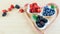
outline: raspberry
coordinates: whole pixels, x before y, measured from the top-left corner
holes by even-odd
[[[30,3],[30,9],[34,8],[33,7],[32,3],[31,5]]]
[[[31,13],[40,13],[41,11],[40,7],[36,4],[38,3],[33,3],[31,4],[30,5],[30,10],[29,8],[30,12]]]
[[[30,13],[35,13],[35,10],[34,9],[30,9]]]
[[[33,7],[35,4],[37,7],[37,3],[32,3]]]
[[[36,12],[39,13],[42,11],[40,9],[36,9]]]

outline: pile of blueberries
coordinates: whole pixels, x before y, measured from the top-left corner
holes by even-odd
[[[45,16],[51,16],[55,14],[55,10],[51,8],[50,8],[47,6],[45,6],[43,10],[43,11],[42,15]]]
[[[43,16],[38,15],[36,20],[36,24],[39,28],[43,28],[48,21],[45,17],[44,19]]]

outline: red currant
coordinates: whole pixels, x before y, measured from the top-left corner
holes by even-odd
[[[8,12],[7,10],[2,10],[3,13]]]
[[[9,7],[13,9],[14,7],[14,5],[12,5]]]
[[[13,8],[8,8],[8,11],[11,11],[12,9]]]
[[[22,9],[20,9],[19,12],[22,13],[25,11]]]

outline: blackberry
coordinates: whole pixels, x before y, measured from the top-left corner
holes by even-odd
[[[40,28],[44,27],[45,25],[48,21],[48,20],[39,15],[38,16],[36,21],[36,25]]]
[[[3,17],[7,15],[7,13],[5,11],[2,15]]]
[[[44,21],[42,22],[47,23],[49,21],[47,19],[43,18],[39,21]]]
[[[15,5],[15,8],[19,9],[21,7],[19,5]]]
[[[36,22],[36,24],[39,28],[43,28],[45,25],[46,24],[42,21],[40,21],[39,18]]]
[[[42,19],[44,17],[39,15],[38,14],[37,19]]]

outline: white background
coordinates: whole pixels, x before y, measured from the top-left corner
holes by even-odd
[[[36,2],[41,6],[43,6],[49,3],[56,3],[58,6],[60,10],[60,0],[0,0],[0,30],[0,34],[38,34],[34,31],[33,27],[32,29],[31,27],[28,23],[30,22],[28,21],[27,20],[24,15],[19,13],[17,9],[13,9],[10,13],[9,11],[8,14],[6,17],[3,17],[1,16],[2,14],[1,10],[4,9],[8,9],[8,8],[11,4],[15,4],[13,5],[17,4],[21,6],[21,7],[25,5],[23,4],[29,3]],[[60,34],[60,13],[59,15],[55,21],[45,32],[45,34]]]

